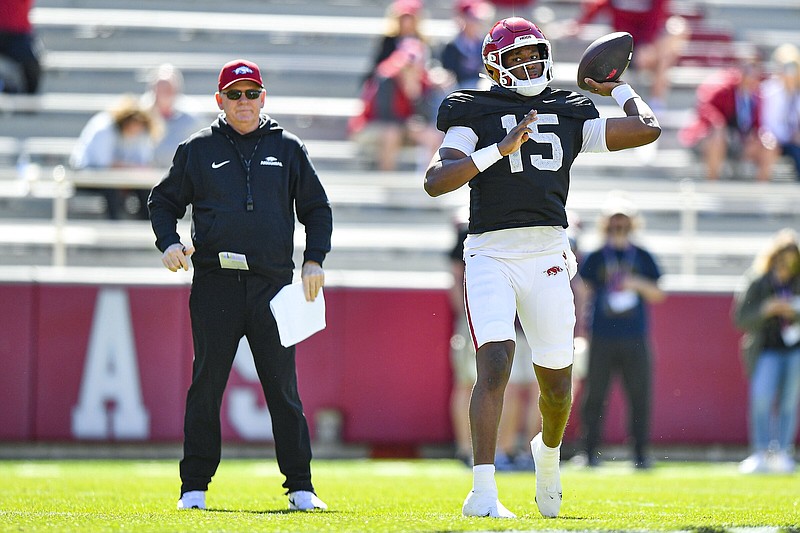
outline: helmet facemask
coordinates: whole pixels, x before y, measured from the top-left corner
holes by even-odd
[[[484,57],[484,64],[493,81],[499,85],[527,97],[538,95],[544,90],[553,78],[551,45],[547,40],[539,39],[532,35],[518,36],[514,43],[499,50],[490,52]],[[541,59],[521,63],[510,68],[504,67],[502,61],[504,54],[521,47],[534,45],[538,47]],[[542,74],[536,78],[529,78],[527,67],[540,62],[543,67]],[[513,70],[524,73],[525,77],[519,78],[510,72]]]

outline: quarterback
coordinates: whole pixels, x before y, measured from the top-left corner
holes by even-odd
[[[542,417],[542,430],[530,443],[536,470],[536,504],[543,517],[558,517],[562,496],[559,466],[560,447],[571,408],[571,381],[575,311],[570,282],[576,271],[576,263],[568,242],[566,206],[572,164],[579,153],[615,151],[652,143],[662,132],[650,108],[627,83],[586,81],[594,94],[613,97],[627,116],[601,119],[593,101],[578,93],[548,87],[553,78],[553,57],[550,43],[535,24],[518,16],[498,21],[487,34],[482,48],[483,62],[493,85],[487,90],[461,90],[448,95],[439,108],[436,126],[446,134],[442,144],[426,172],[424,188],[430,196],[439,196],[468,184],[470,191],[469,232],[464,244],[466,314],[476,351],[477,379],[472,392],[469,414],[473,452],[473,486],[461,509],[464,516],[516,517],[499,502],[493,463],[504,394],[515,351],[514,315],[518,315],[532,352],[519,355],[531,358],[540,388],[539,406]]]

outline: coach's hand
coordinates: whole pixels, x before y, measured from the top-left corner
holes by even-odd
[[[303,284],[305,299],[310,302],[315,300],[320,290],[324,284],[324,271],[320,264],[314,261],[308,261],[303,264],[301,272],[301,277]]]
[[[162,255],[162,262],[166,268],[173,272],[177,272],[181,268],[187,272],[189,269],[189,263],[188,258],[194,253],[195,249],[193,246],[187,248],[180,243],[175,243],[167,248]]]

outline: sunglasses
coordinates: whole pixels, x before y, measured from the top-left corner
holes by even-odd
[[[631,226],[628,224],[610,224],[607,228],[608,233],[609,232],[628,232],[631,230]]]
[[[239,100],[244,92],[247,99],[252,100],[258,99],[260,95],[264,89],[248,89],[244,91],[238,90],[233,89],[222,93],[230,100]]]

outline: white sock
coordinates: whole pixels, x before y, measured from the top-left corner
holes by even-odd
[[[481,491],[490,491],[497,492],[497,488],[494,475],[495,473],[495,466],[492,464],[481,464],[473,466],[473,491],[477,492]]]
[[[543,458],[556,462],[560,461],[560,448],[561,444],[554,448],[549,447],[542,441],[541,451]]]

